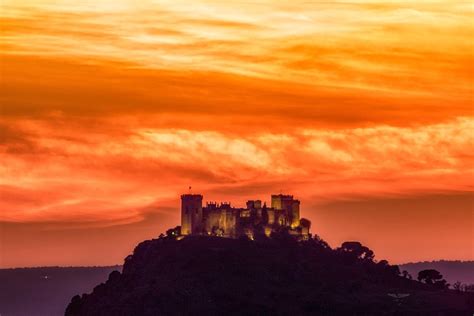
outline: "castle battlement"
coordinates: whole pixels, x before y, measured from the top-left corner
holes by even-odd
[[[307,239],[309,235],[310,221],[300,217],[300,201],[295,199],[292,195],[271,195],[271,206],[269,207],[260,200],[250,200],[246,202],[246,208],[238,208],[232,207],[230,202],[207,202],[203,208],[202,204],[203,196],[199,194],[183,194],[181,197],[182,204],[181,209],[181,235],[212,235],[232,238],[236,238],[245,235],[252,239],[259,234],[269,236],[273,232],[284,229],[288,230],[290,234],[294,235],[301,239]]]

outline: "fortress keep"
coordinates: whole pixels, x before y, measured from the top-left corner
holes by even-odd
[[[263,203],[259,200],[249,200],[246,204],[246,208],[238,208],[232,207],[230,203],[225,203],[207,202],[205,207],[203,207],[203,196],[199,194],[185,194],[181,196],[181,235],[211,235],[232,238],[236,238],[245,235],[252,239],[259,234],[269,236],[273,232],[285,230],[299,239],[306,239],[309,237],[310,221],[300,217],[300,201],[294,199],[292,195],[286,195],[280,194],[271,196],[271,207],[267,207],[266,203]]]

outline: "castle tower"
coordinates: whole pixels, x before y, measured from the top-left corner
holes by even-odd
[[[300,201],[294,199],[292,195],[287,195],[280,194],[276,195],[271,195],[271,206],[276,210],[282,210],[285,217],[285,225],[290,225],[293,229],[299,225],[300,215]]]
[[[292,228],[294,228],[300,225],[300,201],[298,200],[293,200],[291,205],[290,224]]]
[[[202,223],[203,217],[202,204],[203,196],[199,194],[182,194],[181,197],[182,204],[181,207],[181,231],[182,235],[191,235],[201,234],[202,230]]]

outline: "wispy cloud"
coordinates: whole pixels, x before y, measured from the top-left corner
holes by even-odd
[[[383,5],[367,2],[334,4],[297,2],[290,4],[268,1],[252,3],[226,3],[199,1],[190,6],[182,2],[163,1],[139,3],[128,1],[101,4],[39,1],[26,6],[8,2],[3,6],[4,24],[3,43],[14,53],[82,58],[124,61],[148,68],[215,71],[267,78],[278,78],[307,84],[368,89],[382,89],[388,91],[426,93],[432,88],[443,88],[444,92],[469,93],[467,83],[472,72],[472,27],[473,9],[456,2],[413,4],[398,2]]]
[[[202,130],[141,128],[118,134],[103,134],[88,131],[88,127],[69,129],[65,126],[58,131],[54,125],[27,120],[18,123],[18,134],[24,137],[6,139],[2,145],[3,203],[3,219],[18,220],[58,218],[86,218],[90,217],[115,218],[124,215],[130,217],[134,210],[161,198],[170,200],[191,183],[204,192],[213,190],[215,186],[239,186],[266,181],[274,186],[287,181],[303,200],[317,196],[322,199],[391,194],[410,194],[414,192],[439,192],[466,191],[472,189],[473,164],[471,132],[474,126],[472,119],[464,118],[445,123],[410,128],[385,126],[332,130],[303,128],[284,133],[260,132],[237,135],[216,130]],[[36,150],[20,152],[16,150],[25,140]],[[82,141],[77,140],[77,133],[80,133]]]

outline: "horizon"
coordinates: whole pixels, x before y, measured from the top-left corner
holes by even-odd
[[[474,8],[462,1],[408,3],[397,1],[382,4],[371,1],[322,3],[262,1],[252,3],[235,1],[136,1],[4,0],[0,9],[2,23],[0,104],[0,267],[114,265],[124,259],[139,242],[155,237],[180,223],[180,195],[190,186],[210,201],[226,200],[239,207],[252,198],[268,202],[271,193],[291,194],[301,201],[301,216],[311,220],[311,230],[336,248],[344,241],[357,240],[374,251],[377,260],[385,259],[394,264],[438,260],[474,260],[474,166],[473,59]]]
[[[4,270],[25,269],[30,269],[53,268],[102,268],[119,267],[123,267],[123,263],[115,263],[117,264],[102,265],[98,265],[76,266],[53,266],[55,265],[49,266],[27,266],[5,267],[1,267],[0,270]],[[458,260],[452,259],[454,260],[438,260],[426,261],[406,262],[395,264],[389,262],[389,264],[398,265],[400,266],[413,264],[432,263],[441,263],[445,262],[450,263],[474,263],[474,260]]]
[[[118,264],[114,264],[102,266],[42,266],[20,267],[14,267],[0,268],[0,270],[31,269],[39,269],[46,268],[44,269],[53,268],[86,268],[84,269],[91,268],[106,268],[119,267],[123,267],[123,264],[117,263]],[[397,265],[401,266],[405,265],[423,263],[432,263],[447,262],[452,263],[456,262],[465,263],[474,263],[474,260],[435,260],[431,261],[424,261],[410,262],[406,262],[398,264]]]

